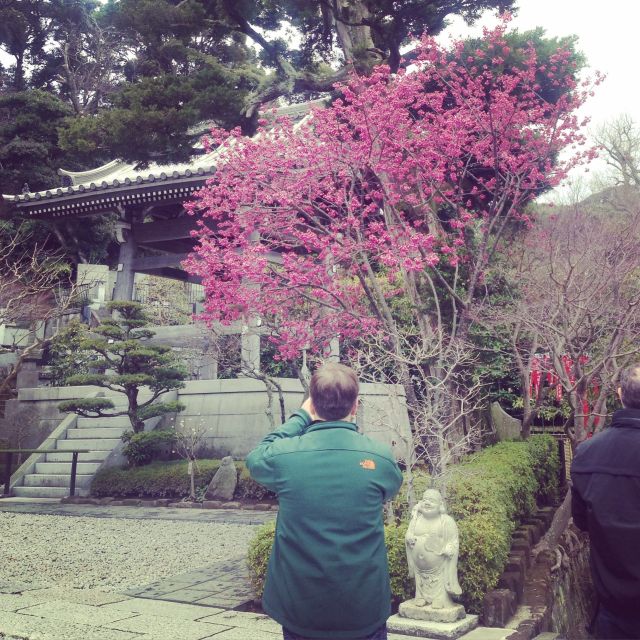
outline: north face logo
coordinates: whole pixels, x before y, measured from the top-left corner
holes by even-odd
[[[373,470],[377,467],[376,466],[374,461],[370,459],[364,459],[366,460],[362,460],[359,464],[364,469]]]

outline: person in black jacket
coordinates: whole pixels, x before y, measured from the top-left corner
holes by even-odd
[[[618,391],[623,407],[614,413],[611,426],[578,446],[571,468],[572,486],[572,515],[576,526],[589,533],[591,546],[591,570],[599,603],[593,630],[597,639],[640,639],[640,364],[623,370]]]

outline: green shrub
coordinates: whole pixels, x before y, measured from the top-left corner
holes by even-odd
[[[552,435],[533,435],[527,441],[528,448],[533,462],[533,471],[538,483],[538,501],[542,504],[554,504],[558,499],[560,473],[561,467],[557,440]]]
[[[408,525],[408,521],[404,520],[397,524],[389,524],[385,525],[385,540],[387,548],[391,590],[394,603],[396,605],[405,600],[414,597],[414,591],[415,587],[413,578],[409,578],[405,542],[405,537]]]
[[[471,503],[476,503],[476,508],[485,508],[488,504],[492,507],[497,501],[505,508],[507,517],[514,522],[519,521],[531,515],[536,509],[535,499],[538,487],[527,445],[522,442],[502,442],[468,458],[450,469],[449,485],[454,493],[459,486],[472,487],[472,492],[468,497]],[[463,495],[455,500],[451,495],[452,505],[464,500]],[[467,504],[467,508],[474,508],[474,504]]]
[[[484,595],[495,586],[508,558],[512,535],[517,526],[536,510],[536,498],[545,499],[557,489],[558,459],[553,438],[537,437],[527,442],[503,442],[470,456],[450,469],[446,479],[448,511],[457,522],[460,540],[458,571],[463,594],[462,601],[470,612],[479,612]],[[393,504],[398,523],[385,525],[385,538],[388,554],[392,594],[395,604],[414,596],[414,582],[408,576],[404,537],[407,529],[409,516],[406,501],[406,489],[402,489]],[[273,526],[262,530],[250,544],[249,563],[251,578],[257,593],[261,594],[266,573],[266,568],[275,530]],[[414,472],[414,489],[417,500],[430,483],[430,477],[424,472]]]
[[[247,559],[247,563],[251,583],[257,598],[262,598],[268,563],[271,549],[275,535],[275,529],[276,523],[273,521],[259,527],[251,542],[248,552]]]
[[[458,522],[460,538],[459,561],[459,579],[462,590],[461,600],[469,612],[479,613],[484,595],[497,585],[498,580],[507,560],[511,543],[511,537],[514,527],[507,527],[490,513],[478,514]]]
[[[177,440],[175,431],[171,430],[159,430],[153,431],[135,433],[132,431],[127,431],[120,437],[125,444],[122,452],[127,459],[130,466],[138,466],[147,465],[160,458],[168,459],[170,457]]]
[[[92,480],[91,489],[91,495],[97,497],[111,496],[122,497],[174,498],[179,499],[188,497],[190,492],[190,478],[188,474],[188,462],[184,460],[165,462],[155,462],[145,466],[129,468],[110,468],[98,471]],[[198,460],[196,466],[195,482],[197,488],[207,486],[220,465],[220,460]]]
[[[235,464],[239,471],[238,483],[234,494],[234,498],[240,500],[253,500],[257,501],[272,500],[276,500],[276,495],[252,479],[244,463],[239,462]]]
[[[118,497],[183,498],[190,494],[190,480],[187,470],[188,462],[183,460],[162,462],[158,461],[146,465],[123,468],[110,468],[99,471],[92,480],[91,493],[95,497],[111,496]],[[243,462],[235,462],[239,477],[234,498],[240,500],[250,500],[261,501],[275,499],[275,495],[251,479]],[[204,459],[196,462],[196,496],[202,498],[221,461]],[[137,439],[143,434],[135,434],[131,440]]]

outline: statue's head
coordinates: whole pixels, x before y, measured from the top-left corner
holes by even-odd
[[[446,507],[441,494],[437,489],[427,489],[424,493],[421,501],[423,510],[434,515],[446,513]]]

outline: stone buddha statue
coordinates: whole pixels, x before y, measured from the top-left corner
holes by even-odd
[[[459,542],[457,524],[446,512],[446,508],[440,492],[435,489],[429,489],[424,492],[422,499],[412,510],[412,515],[405,539],[410,577],[415,577],[416,587],[416,595],[411,604],[416,607],[428,607],[438,610],[460,607],[452,601],[451,595],[461,595],[461,588],[458,582],[457,569]]]

